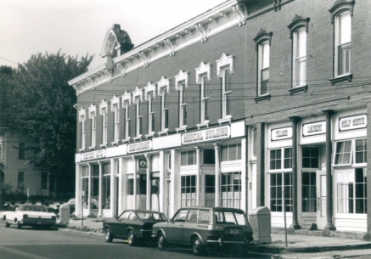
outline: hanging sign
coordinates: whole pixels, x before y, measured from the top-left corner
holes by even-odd
[[[303,136],[308,137],[306,136],[311,136],[315,135],[324,134],[326,133],[326,124],[325,120],[320,122],[311,123],[307,124],[303,124],[302,128],[302,132]]]
[[[271,132],[271,137],[272,141],[282,140],[287,139],[291,139],[293,135],[292,127],[284,127],[286,128],[272,129]]]
[[[197,131],[198,132],[184,133],[182,136],[182,144],[188,144],[202,142],[216,140],[220,139],[229,138],[231,134],[229,126],[224,126],[222,127],[214,128],[205,130]]]
[[[127,148],[127,152],[129,153],[133,153],[138,152],[150,150],[152,149],[152,141],[150,140],[146,141],[136,143],[128,144]]]
[[[360,115],[356,116],[340,118],[339,121],[339,127],[340,131],[354,130],[355,129],[366,128],[367,124],[367,116],[365,115]]]

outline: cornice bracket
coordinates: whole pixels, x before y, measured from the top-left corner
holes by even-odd
[[[236,12],[238,15],[240,19],[239,20],[239,26],[242,26],[246,24],[247,16],[247,10],[245,5],[240,3],[232,7],[233,12]]]
[[[164,42],[168,47],[170,52],[170,56],[174,56],[175,54],[175,50],[176,46],[173,42],[172,40],[168,39],[167,38]]]
[[[147,56],[144,52],[140,51],[142,52],[139,52],[139,55],[143,61],[143,67],[148,67],[149,63],[149,60]]]
[[[200,33],[201,37],[201,43],[203,43],[207,41],[208,37],[208,30],[207,26],[202,24],[203,23],[200,23],[196,24],[196,31],[197,29]]]

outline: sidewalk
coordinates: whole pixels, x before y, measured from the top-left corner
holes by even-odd
[[[286,248],[285,235],[280,231],[274,231],[271,233],[272,243],[268,244],[253,244],[249,246],[249,250],[253,253],[271,255],[272,258],[283,259],[294,259],[319,258],[323,259],[332,258],[371,258],[371,242],[358,239],[341,238],[330,236],[331,237],[326,237],[314,235],[303,235],[307,232],[303,231],[298,234],[289,234],[287,237],[288,241],[288,245]],[[101,235],[103,238],[102,221],[105,219],[88,218],[83,220],[83,227],[81,221],[82,220],[73,220],[72,218],[66,228],[60,228],[69,231],[83,231],[90,234]]]

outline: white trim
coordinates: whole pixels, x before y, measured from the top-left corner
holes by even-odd
[[[200,82],[200,78],[206,76],[209,82],[211,79],[211,67],[210,63],[206,63],[206,64],[202,61],[199,66],[195,69],[196,73],[196,83],[199,84]]]
[[[216,72],[219,78],[223,77],[222,70],[228,69],[226,68],[229,67],[230,74],[233,74],[234,72],[234,56],[230,55],[231,56],[228,56],[224,53],[223,53],[220,59],[216,61],[217,65],[217,70]]]
[[[184,71],[181,69],[177,75],[175,77],[175,89],[179,91],[181,90],[181,86],[184,85],[186,89],[187,88],[189,87],[188,83],[189,79],[189,72]],[[182,84],[183,83],[185,84]]]

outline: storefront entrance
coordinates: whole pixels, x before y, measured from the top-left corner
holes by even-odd
[[[327,221],[327,215],[326,210],[327,202],[326,197],[327,199],[326,191],[327,193],[326,182],[326,171],[317,171],[317,180],[316,178],[317,184],[317,195],[318,193],[317,202],[317,223],[318,229],[323,229],[326,227]]]

